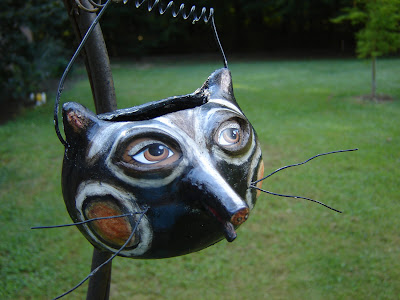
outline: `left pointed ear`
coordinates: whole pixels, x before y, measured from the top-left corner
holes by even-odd
[[[230,71],[226,67],[221,69],[217,70],[213,73],[209,77],[205,84],[207,88],[209,95],[209,100],[216,99],[224,99],[228,100],[237,104],[234,96],[232,83],[232,79]]]
[[[64,130],[68,144],[86,143],[88,138],[89,131],[97,124],[100,122],[100,121],[95,114],[80,104],[73,102],[68,102],[63,105],[63,116]]]

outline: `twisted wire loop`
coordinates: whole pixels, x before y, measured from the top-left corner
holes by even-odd
[[[99,0],[99,3],[96,3],[96,2],[92,0],[87,0],[95,7],[100,8],[104,7],[104,4],[101,4],[102,0]]]
[[[75,2],[79,8],[87,12],[92,13],[96,13],[100,8],[104,7],[104,4],[101,4],[101,0],[99,0],[99,3],[96,3],[96,2],[92,0],[88,0],[93,7],[88,7],[84,5],[81,1],[82,0],[75,0]]]

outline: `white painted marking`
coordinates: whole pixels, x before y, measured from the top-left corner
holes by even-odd
[[[85,220],[82,206],[85,200],[89,197],[98,197],[110,195],[124,206],[131,212],[138,212],[141,210],[137,204],[135,197],[131,194],[105,183],[94,181],[87,181],[81,183],[78,189],[76,197],[76,206],[79,212],[78,216],[82,222]],[[137,229],[140,234],[140,241],[136,248],[128,250],[124,250],[120,253],[125,256],[132,257],[141,255],[147,252],[150,248],[153,237],[152,229],[149,221],[146,215],[144,215]],[[102,245],[110,251],[114,253],[119,250],[108,246],[98,239],[97,237],[91,230],[87,224],[83,224],[86,230],[94,241]],[[138,214],[134,219],[138,220]]]

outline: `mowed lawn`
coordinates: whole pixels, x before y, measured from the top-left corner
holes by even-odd
[[[378,92],[392,95],[396,100],[382,103],[367,102],[355,97],[370,92],[370,68],[367,62],[356,60],[230,61],[236,99],[257,131],[262,147],[266,173],[286,165],[303,161],[317,153],[358,147],[360,151],[320,157],[303,166],[285,170],[266,180],[263,187],[270,191],[313,198],[345,212],[340,214],[309,201],[261,195],[248,221],[238,230],[238,237],[232,244],[224,241],[203,251],[181,257],[161,260],[136,260],[117,257],[113,263],[111,299],[399,299],[400,293],[400,59],[383,59],[378,61]],[[54,132],[52,117],[52,102],[42,107],[24,110],[16,119],[0,126],[0,299],[51,299],[71,288],[89,273],[92,247],[74,227],[31,231],[32,226],[71,223],[61,195],[60,178],[63,150]],[[218,61],[165,61],[144,63],[116,62],[113,67],[119,109],[175,95],[190,93],[200,86],[210,73],[221,66]],[[77,101],[93,109],[90,90],[82,69],[68,79],[62,101]],[[87,283],[64,298],[85,299]]]

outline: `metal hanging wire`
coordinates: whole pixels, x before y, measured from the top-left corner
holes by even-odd
[[[163,15],[166,11],[170,10],[173,18],[180,16],[185,20],[191,19],[193,24],[201,20],[207,23],[211,22],[212,31],[222,57],[224,67],[228,68],[227,60],[221,43],[217,31],[214,18],[214,9],[210,8],[202,7],[199,14],[197,8],[194,4],[190,9],[188,14],[185,9],[185,4],[180,4],[178,9],[173,1],[169,1],[165,7],[159,0],[144,0],[140,1],[136,0],[135,3],[136,8],[140,7],[147,1],[147,10],[150,12],[157,8],[160,15]],[[102,5],[102,1],[96,2],[92,0],[88,0],[92,5],[92,7],[88,7],[83,4],[81,0],[75,0],[78,7],[83,10],[90,13],[98,13],[98,14],[89,28],[83,38],[75,52],[64,71],[64,72],[60,80],[56,96],[54,108],[54,125],[57,136],[61,143],[67,148],[69,145],[60,132],[58,114],[59,116],[59,110],[60,100],[66,78],[76,59],[80,53],[86,42],[92,32],[107,8],[112,2],[121,2],[121,0],[108,0]],[[129,0],[122,0],[125,5]]]

